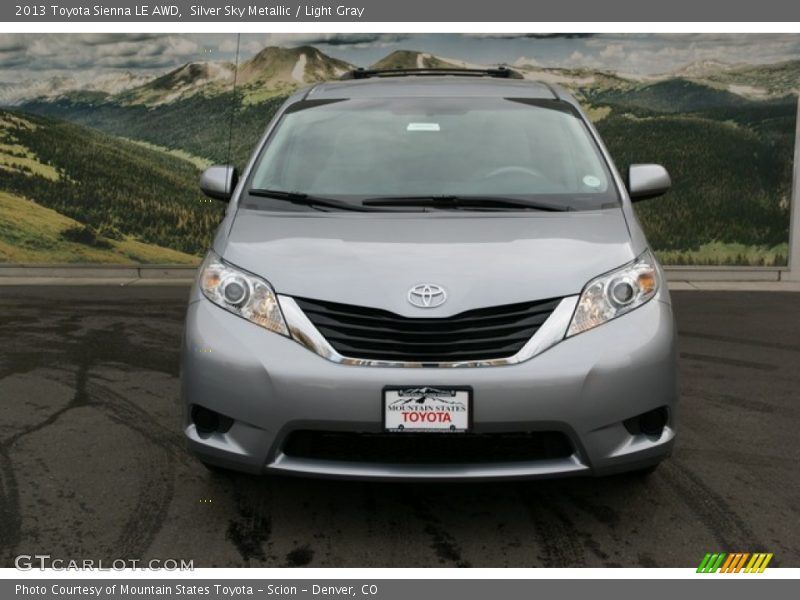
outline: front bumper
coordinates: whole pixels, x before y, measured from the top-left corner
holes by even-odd
[[[290,339],[266,331],[202,299],[190,303],[187,316],[182,365],[182,390],[184,401],[184,430],[190,450],[205,462],[253,473],[276,472],[348,478],[389,479],[506,479],[571,475],[601,475],[643,468],[655,464],[669,454],[673,445],[677,380],[674,321],[669,303],[658,299],[604,325],[561,342],[526,362],[510,366],[445,369],[350,366],[328,361]],[[288,456],[281,451],[289,433],[298,430],[381,432],[381,392],[386,385],[410,386],[471,386],[474,392],[473,427],[476,433],[531,431],[563,431],[575,449],[570,457],[520,462],[420,465],[322,460]],[[670,418],[660,435],[631,434],[623,423],[626,419],[665,406]],[[195,404],[234,419],[226,432],[200,433],[192,422],[189,413]]]

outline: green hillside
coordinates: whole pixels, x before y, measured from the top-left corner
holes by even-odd
[[[671,251],[697,248],[707,242],[716,242],[774,246],[786,242],[788,235],[788,202],[791,191],[791,152],[786,153],[787,147],[756,131],[729,121],[718,121],[698,116],[672,115],[640,117],[617,110],[597,124],[619,169],[624,173],[632,162],[653,162],[665,165],[673,178],[673,189],[664,197],[637,204],[637,211],[652,245],[659,250]]]
[[[65,239],[98,249],[110,249],[117,246],[114,242],[132,240],[173,250],[160,257],[142,255],[131,259],[155,262],[184,262],[192,258],[176,254],[192,255],[200,253],[208,246],[212,233],[221,219],[224,205],[207,200],[197,189],[199,170],[191,163],[177,157],[70,123],[18,112],[0,110],[0,168],[2,172],[2,189],[9,197],[26,198],[78,222],[81,226],[65,234]],[[13,225],[5,224],[4,233],[8,239],[8,230]]]
[[[144,141],[173,150],[182,150],[218,163],[232,162],[240,166],[244,165],[271,118],[285,100],[285,96],[274,96],[258,104],[243,105],[240,97],[231,91],[209,96],[198,94],[170,103],[153,106],[123,104],[111,101],[95,104],[62,98],[55,101],[35,101],[24,104],[24,111],[66,120],[97,129],[112,135]]]
[[[600,89],[595,92],[591,89],[586,90],[587,99],[595,103],[623,104],[627,106],[643,108],[660,112],[675,113],[695,112],[720,107],[742,107],[752,103],[745,98],[722,89],[717,89],[685,79],[677,78],[634,87],[630,89]]]
[[[748,88],[755,88],[769,94],[778,95],[783,95],[795,93],[800,89],[800,60],[792,60],[773,64],[746,66],[709,75],[708,80],[714,82],[730,85],[746,86]]]
[[[706,85],[679,79],[634,88],[625,92],[586,92],[593,101],[594,110],[607,109],[596,124],[621,173],[633,162],[653,162],[663,164],[673,177],[673,188],[667,196],[637,205],[637,211],[650,241],[667,263],[782,265],[786,263],[797,98],[788,96],[761,101],[749,99]]]
[[[130,236],[120,236],[119,240],[96,235],[86,237],[87,228],[77,221],[25,198],[0,191],[0,262],[19,264],[44,263],[97,263],[120,264],[144,263],[163,264],[194,264],[199,261],[197,257],[169,249],[141,242]]]

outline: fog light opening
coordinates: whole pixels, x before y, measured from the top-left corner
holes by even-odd
[[[668,421],[668,411],[666,407],[660,407],[658,408],[628,419],[623,422],[626,428],[632,435],[642,434],[650,436],[660,437]]]
[[[191,418],[198,432],[208,434],[217,432],[223,433],[229,430],[233,423],[232,419],[212,410],[198,405],[193,405],[191,412]]]
[[[647,412],[640,417],[640,428],[642,432],[648,435],[660,436],[662,433],[667,421],[667,412],[665,408],[660,408],[655,410]]]

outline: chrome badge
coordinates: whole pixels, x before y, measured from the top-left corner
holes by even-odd
[[[447,297],[445,290],[440,285],[425,283],[416,285],[410,289],[407,295],[407,299],[411,304],[420,308],[434,308],[440,306],[446,301]]]

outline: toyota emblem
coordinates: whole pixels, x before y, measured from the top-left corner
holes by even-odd
[[[407,296],[408,300],[411,304],[420,308],[434,308],[440,306],[446,301],[447,295],[445,291],[440,285],[425,283],[416,285],[410,289]]]

